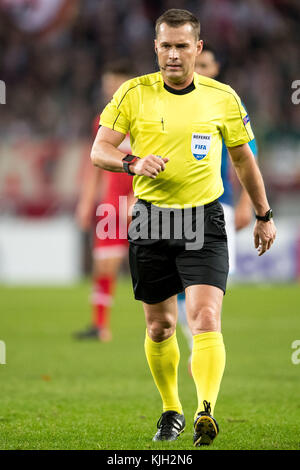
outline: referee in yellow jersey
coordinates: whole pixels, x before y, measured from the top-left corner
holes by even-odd
[[[227,85],[194,73],[195,58],[202,52],[203,42],[200,38],[200,23],[194,15],[185,10],[172,9],[165,12],[156,22],[156,37],[154,44],[160,71],[132,79],[123,84],[101,114],[100,127],[92,149],[91,157],[94,164],[106,170],[134,174],[133,185],[135,195],[138,199],[134,209],[133,227],[140,214],[144,214],[141,225],[145,223],[145,213],[153,227],[138,238],[129,229],[130,265],[135,298],[142,301],[146,320],[145,352],[154,381],[162,398],[163,412],[158,422],[154,441],[175,440],[185,427],[185,421],[178,393],[177,372],[180,355],[176,337],[177,305],[176,295],[185,289],[188,323],[193,336],[192,369],[198,400],[194,421],[194,446],[209,445],[219,432],[214,410],[225,365],[225,351],[221,329],[221,310],[228,272],[228,251],[223,211],[218,199],[224,190],[220,172],[222,141],[223,137],[240,180],[250,195],[257,217],[254,232],[254,243],[260,256],[270,248],[275,238],[276,233],[261,174],[248,144],[253,138],[248,116],[234,90]],[[204,232],[201,244],[189,245],[183,229],[181,238],[171,228],[167,237],[161,236],[164,229],[155,214],[160,209],[164,211],[171,209],[175,215],[168,220],[174,224],[178,214],[184,216],[191,210],[192,227]],[[126,155],[117,149],[129,131],[133,156]],[[202,214],[203,224],[197,228],[197,215]],[[157,223],[160,227],[159,236],[153,236]]]

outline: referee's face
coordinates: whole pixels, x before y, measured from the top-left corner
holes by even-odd
[[[179,88],[183,88],[189,85],[193,78],[196,57],[200,54],[203,46],[203,41],[197,41],[192,25],[187,23],[179,27],[173,28],[162,22],[160,26],[158,34],[155,40],[155,50],[157,54],[159,66],[164,80],[167,85]]]

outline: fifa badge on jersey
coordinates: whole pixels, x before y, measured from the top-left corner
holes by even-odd
[[[250,120],[249,115],[248,117],[248,113],[243,119],[243,122],[245,126],[246,126],[246,125]]]
[[[197,160],[201,160],[206,157],[209,151],[211,142],[211,135],[209,134],[205,134],[193,133],[192,135],[191,146],[191,150],[193,155]]]

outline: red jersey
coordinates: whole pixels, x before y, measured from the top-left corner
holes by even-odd
[[[106,190],[100,203],[109,203],[113,204],[118,209],[119,196],[129,196],[132,192],[132,179],[133,177],[127,174],[108,171],[102,170],[105,174],[106,182]],[[127,154],[131,154],[130,141],[129,133],[125,138],[119,147],[121,151]],[[99,128],[99,117],[94,119],[94,124],[93,128],[95,137],[97,133]]]

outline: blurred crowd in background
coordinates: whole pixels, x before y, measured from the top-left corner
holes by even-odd
[[[24,4],[23,9],[35,8],[36,0],[2,0],[2,9],[0,19],[0,61],[1,79],[7,83],[7,106],[1,110],[0,134],[4,137],[21,133],[32,135],[72,138],[90,135],[90,124],[94,116],[104,105],[101,95],[101,72],[106,65],[115,59],[129,57],[137,75],[154,72],[157,68],[153,48],[154,24],[157,17],[168,8],[185,8],[197,15],[202,25],[201,37],[217,50],[223,69],[220,79],[229,84],[237,91],[245,102],[251,115],[256,133],[261,138],[273,137],[274,133],[283,132],[293,135],[299,133],[300,124],[299,111],[291,102],[291,84],[298,76],[300,57],[299,39],[300,33],[300,4],[298,0],[83,0],[67,2],[72,6],[62,22],[50,31],[28,34],[29,26],[22,31],[20,4]],[[49,0],[54,5],[60,2]]]

